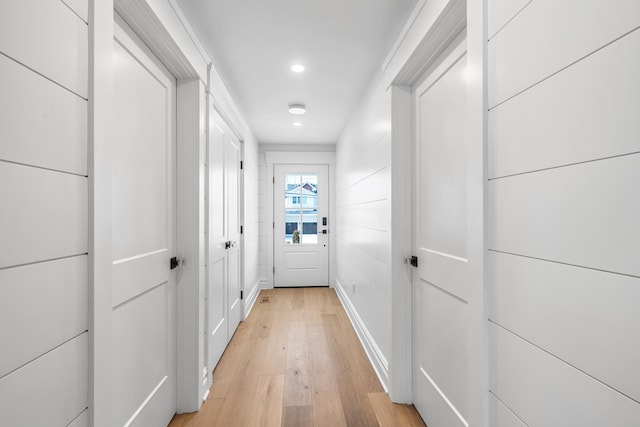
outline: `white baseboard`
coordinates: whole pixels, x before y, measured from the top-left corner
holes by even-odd
[[[244,303],[245,312],[244,316],[245,320],[247,318],[257,299],[259,293],[262,288],[262,283],[264,279],[259,278],[248,293]]]
[[[337,277],[335,280],[335,290],[351,322],[378,377],[385,391],[388,392],[389,376],[389,369],[387,360],[370,333],[351,302]]]

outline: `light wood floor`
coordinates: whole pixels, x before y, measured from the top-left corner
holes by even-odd
[[[213,384],[208,397],[198,413],[175,415],[169,427],[231,426],[235,427],[262,426],[304,427],[309,426],[353,427],[378,426],[386,427],[425,426],[413,406],[392,404],[384,392],[344,311],[335,292],[327,287],[262,290],[247,320],[240,325],[213,374]]]

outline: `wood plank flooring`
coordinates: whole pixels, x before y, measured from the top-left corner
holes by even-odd
[[[383,390],[343,308],[334,290],[327,288],[280,288],[261,292],[247,320],[242,322],[213,373],[213,384],[208,398],[198,413],[176,415],[168,427],[202,427],[227,426],[240,427],[263,426],[304,427],[309,426],[384,427],[425,426],[413,406],[393,404]]]

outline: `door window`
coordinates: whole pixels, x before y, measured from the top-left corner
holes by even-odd
[[[318,244],[317,232],[318,210],[318,178],[317,174],[311,173],[287,173],[284,180],[285,214],[285,244]]]

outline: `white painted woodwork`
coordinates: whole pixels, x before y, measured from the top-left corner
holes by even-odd
[[[77,418],[70,423],[67,427],[88,427],[90,426],[89,421],[89,410],[87,409],[81,413]]]
[[[112,258],[111,254],[112,236],[112,155],[113,69],[111,65],[113,54],[113,1],[93,1],[88,21],[90,38],[88,112],[88,171],[91,177],[89,181],[89,205],[88,280],[89,293],[87,302],[89,316],[88,321],[92,339],[89,344],[89,376],[88,405],[91,409],[88,413],[88,424],[92,427],[111,427],[112,410],[111,405],[112,390],[111,385],[112,321]]]
[[[51,350],[61,344],[79,335],[87,330],[87,257],[86,255],[0,270],[0,336],[2,336],[3,349],[0,353],[0,378]]]
[[[630,53],[640,51],[640,30],[628,35],[537,85],[534,90],[527,91],[489,111],[489,165],[491,178],[598,159],[640,151],[640,85],[640,61]]]
[[[467,140],[466,130],[467,116],[467,70],[464,40],[444,57],[441,63],[414,90],[414,137],[412,245],[412,254],[418,256],[418,266],[413,273],[413,401],[428,426],[467,425],[468,383],[467,366],[468,362],[467,339],[468,330],[467,309],[470,281],[467,258],[467,223],[470,213],[467,208]]]
[[[517,414],[529,426],[571,425],[593,427],[606,425],[627,426],[636,425],[640,417],[640,404],[634,401],[582,372],[498,326],[492,325],[490,329],[491,335],[491,360],[490,383],[491,391],[511,410]]]
[[[125,425],[129,422],[140,425],[160,425],[167,424],[175,413],[175,284],[166,282],[114,309],[113,318],[113,419],[114,425]]]
[[[392,345],[391,314],[390,227],[391,155],[391,91],[376,85],[362,102],[361,107],[349,123],[336,147],[337,166],[336,171],[336,200],[337,216],[333,222],[332,233],[336,238],[337,267],[336,274],[336,286],[340,295],[347,301],[345,307],[351,307],[350,316],[358,331],[367,331],[367,334],[359,334],[367,349],[376,349],[370,356],[379,377],[386,387],[389,382],[388,360],[391,356]],[[364,222],[359,222],[361,216]]]
[[[0,162],[0,182],[12,184],[0,186],[0,198],[4,207],[0,210],[0,239],[3,243],[0,247],[0,268],[68,256],[83,254],[87,252],[87,180],[83,177],[15,164]]]
[[[631,155],[511,177],[490,182],[489,193],[489,249],[637,276],[640,276],[640,266],[636,255],[640,252],[640,230],[637,226],[637,219],[640,215],[640,200],[637,196],[637,183],[640,179],[640,154]]]
[[[490,393],[489,401],[490,409],[489,408],[490,418],[489,425],[493,427],[528,427],[519,418],[500,401],[494,395]]]
[[[207,195],[208,217],[207,245],[208,249],[207,263],[206,308],[206,360],[208,372],[212,372],[243,316],[243,305],[239,294],[242,290],[240,250],[240,198],[242,194],[240,184],[240,144],[230,130],[228,125],[217,112],[210,110],[208,126],[208,175],[207,179],[208,189]],[[210,376],[205,382],[210,382]]]
[[[228,268],[227,273],[227,290],[228,336],[230,340],[243,317],[243,310],[241,297],[242,285],[241,280],[242,276],[240,254],[240,201],[241,197],[240,174],[241,147],[239,141],[232,135],[227,134],[225,140],[225,198],[226,204],[225,213],[227,233],[231,246],[227,251]]]
[[[215,122],[215,117],[213,111],[209,117],[208,148],[208,196],[207,200],[208,214],[207,249],[208,247],[206,300],[207,336],[207,369],[212,372],[230,339],[228,332],[227,303],[226,299],[228,288],[226,279],[227,273],[227,251],[224,244],[228,241],[226,226],[225,197],[225,159],[224,155],[225,145],[225,133]]]
[[[88,32],[87,25],[61,1],[24,0],[17,2],[0,1],[0,52],[43,75],[49,79],[86,99],[87,95]]]
[[[88,22],[88,6],[89,0],[62,0],[65,4],[79,16],[83,21]]]
[[[493,107],[497,104],[530,87],[609,43],[613,40],[640,26],[640,3],[635,0],[592,1],[572,0],[559,2],[552,0],[535,0],[527,7],[506,27],[489,42],[488,61],[489,107]]]
[[[0,379],[0,425],[7,426],[66,426],[87,408],[88,392],[88,333],[83,334],[64,343],[16,371]]]
[[[640,322],[637,304],[640,299],[640,279],[589,269],[498,253],[490,253],[488,259],[491,273],[490,314],[491,320],[531,342],[633,399],[640,401],[640,371],[633,369],[621,369],[635,364],[640,358],[640,342],[633,338],[637,333],[637,326]]]
[[[327,230],[327,233],[331,233],[329,210],[329,189],[328,165],[310,165],[275,164],[274,171],[273,205],[275,222],[273,243],[274,251],[274,264],[275,268],[274,283],[275,287],[304,286],[329,286],[329,234],[322,234],[321,230]],[[286,183],[285,179],[287,174],[314,174],[317,178],[317,243],[305,243],[303,232],[301,243],[297,244],[288,243],[285,239],[285,227],[286,221],[285,206],[286,200],[285,193]],[[322,223],[323,216],[329,221],[325,227]]]
[[[487,3],[487,26],[488,38],[490,39],[529,4],[530,4],[532,0],[489,0]]]
[[[143,41],[169,69],[174,76],[187,80],[199,79],[203,84],[207,84],[209,75],[208,64],[212,63],[199,47],[199,41],[191,30],[190,23],[181,19],[181,13],[175,9],[173,0],[135,0],[113,0],[115,10],[130,25],[135,28],[136,32]],[[219,79],[215,77],[211,72],[211,84],[224,88]],[[229,97],[226,90],[220,92],[223,98]]]
[[[0,128],[0,159],[83,175],[87,175],[87,102],[75,95],[12,60],[0,55],[0,73],[3,77],[0,83],[0,115],[3,119],[3,124]]]
[[[466,303],[424,281],[420,281],[416,286],[413,296],[415,326],[419,333],[414,341],[414,363],[419,368],[414,373],[417,387],[414,391],[414,400],[421,404],[425,401],[422,392],[429,386],[428,382],[433,382],[439,390],[438,400],[449,400],[462,415],[466,414],[467,399],[466,392],[467,373],[466,316]],[[431,411],[427,409],[421,414],[426,417],[425,423],[431,420]],[[425,382],[423,370],[431,380]],[[447,411],[451,412],[453,408],[447,407]],[[433,401],[426,401],[430,406]],[[424,405],[419,408],[425,410]],[[437,426],[438,422],[432,423]]]
[[[116,425],[163,425],[169,422],[176,410],[176,271],[169,271],[169,261],[175,250],[176,218],[175,188],[176,184],[176,80],[120,18],[116,17],[114,32],[114,135],[113,158],[113,240],[112,245],[114,292],[112,370],[113,391],[112,422]]]

